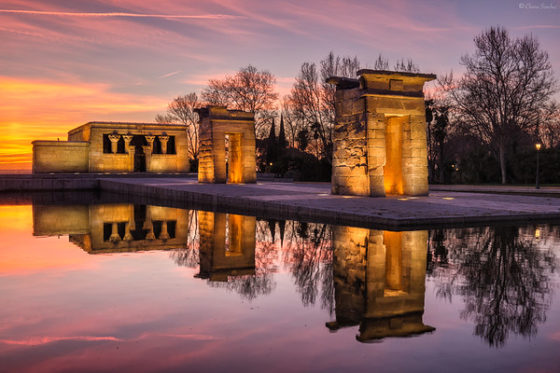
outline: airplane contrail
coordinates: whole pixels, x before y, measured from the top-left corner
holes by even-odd
[[[146,14],[138,13],[116,12],[70,12],[48,11],[27,10],[7,9],[0,9],[0,13],[22,14],[37,15],[65,16],[82,17],[121,17],[144,18],[154,18],[177,19],[231,19],[246,18],[242,16],[223,14],[174,15],[176,14]]]

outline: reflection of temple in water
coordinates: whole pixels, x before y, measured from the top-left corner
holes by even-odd
[[[252,300],[256,295],[270,292],[272,285],[268,276],[256,273],[255,255],[257,222],[255,217],[203,211],[196,211],[149,205],[115,204],[102,205],[33,206],[34,235],[69,235],[69,240],[91,254],[177,249],[185,253],[197,249],[193,239],[198,238],[198,257],[194,265],[199,265],[199,272],[196,277],[206,279],[216,286],[227,286]],[[334,290],[336,320],[326,324],[332,331],[347,326],[360,325],[360,332],[356,339],[363,342],[389,337],[414,335],[434,331],[433,327],[424,325],[423,319],[428,231],[394,232],[335,226],[333,230],[334,254],[333,264]],[[294,266],[296,272],[308,277],[307,266]],[[314,254],[310,261],[319,259]],[[193,222],[198,217],[198,225]]]
[[[348,227],[333,227],[334,245],[334,261],[333,265],[336,309],[336,321],[326,323],[329,329],[336,330],[342,327],[360,324],[359,341],[365,342],[388,337],[400,337],[431,332],[434,328],[423,323],[427,244],[428,231],[394,232]]]
[[[105,204],[103,205],[39,206],[33,205],[33,217],[34,235],[45,236],[68,234],[69,240],[77,245],[87,252],[93,254],[97,253],[126,252],[144,250],[173,249],[186,248],[189,229],[189,211],[180,209],[148,205],[116,204]]]
[[[140,251],[151,250],[189,249],[189,239],[193,238],[189,231],[195,231],[195,227],[190,226],[190,214],[198,214],[200,273],[196,276],[214,281],[227,281],[230,276],[255,275],[256,217],[200,211],[196,212],[182,209],[148,205],[117,204],[94,205],[46,206],[33,205],[34,235],[39,236],[69,235],[69,240],[90,254]]]
[[[256,217],[229,214],[198,211],[200,244],[199,254],[200,260],[200,272],[198,277],[208,279],[212,281],[227,281],[230,276],[255,275],[255,253],[256,241],[255,237],[256,225]]]

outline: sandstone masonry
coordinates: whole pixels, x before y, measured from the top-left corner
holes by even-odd
[[[358,79],[331,77],[327,82],[336,85],[335,107],[336,117],[334,135],[332,194],[371,196],[384,196],[390,194],[418,196],[428,194],[426,126],[423,86],[425,82],[435,79],[436,75],[364,69],[358,71]]]

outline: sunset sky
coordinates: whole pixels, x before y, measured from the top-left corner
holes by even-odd
[[[177,95],[201,90],[209,78],[220,77],[250,64],[274,73],[278,80],[278,92],[287,94],[302,62],[319,60],[332,51],[336,54],[357,56],[365,67],[371,67],[380,52],[392,62],[400,58],[412,58],[422,71],[436,74],[450,71],[461,72],[460,55],[473,51],[473,36],[489,26],[503,25],[515,36],[532,33],[549,53],[556,75],[560,70],[560,4],[556,2],[484,1],[413,1],[319,0],[267,1],[207,0],[203,1],[71,0],[33,1],[29,0],[2,0],[0,4],[0,120],[0,170],[31,169],[31,140],[36,139],[65,139],[69,129],[92,120],[152,121],[156,113],[165,111],[168,102]]]

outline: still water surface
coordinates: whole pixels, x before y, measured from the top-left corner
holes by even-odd
[[[0,206],[0,371],[227,371],[474,371],[557,371],[560,364],[560,306],[559,287],[560,227],[551,225],[503,226],[397,232],[292,221],[275,221],[246,216],[133,204],[101,204],[93,205],[38,205]]]

